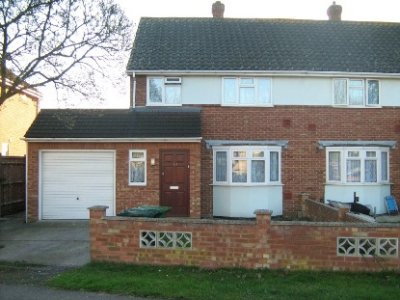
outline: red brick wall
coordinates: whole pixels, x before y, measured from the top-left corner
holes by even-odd
[[[39,150],[69,149],[84,150],[116,150],[116,211],[117,213],[127,208],[142,205],[159,205],[159,155],[161,149],[189,149],[190,171],[190,216],[196,218],[200,217],[201,208],[200,205],[200,172],[201,168],[200,151],[201,143],[29,143],[28,148],[28,215],[29,221],[34,221],[38,219],[39,167]],[[129,149],[147,149],[147,186],[128,186],[129,162]],[[150,158],[155,158],[156,163],[155,167],[150,165]]]
[[[146,106],[146,76],[140,75],[142,76],[136,76],[136,87],[135,102],[135,106]]]
[[[284,200],[283,207],[285,216],[297,216],[301,210],[298,195],[303,192],[309,193],[312,199],[320,199],[324,197],[325,171],[325,150],[318,149],[318,140],[392,140],[400,143],[399,129],[400,125],[400,109],[396,108],[362,109],[307,106],[277,106],[270,108],[223,107],[215,105],[202,106],[202,136],[204,140],[211,139],[242,140],[289,140],[288,148],[282,151],[282,176]],[[202,147],[202,211],[203,215],[212,215],[212,189],[209,185],[212,181],[212,151]],[[400,147],[390,151],[390,172],[393,194],[400,200]]]
[[[105,217],[99,213],[99,207],[91,211],[90,230],[90,252],[92,261],[109,261],[142,264],[167,265],[189,265],[210,268],[230,267],[286,269],[305,269],[367,271],[398,270],[400,266],[400,260],[398,256],[394,258],[362,257],[345,257],[336,255],[337,237],[381,237],[400,238],[399,226],[384,226],[364,224],[286,222],[271,222],[269,213],[264,212],[258,213],[256,221],[230,221],[203,219],[157,219]],[[192,249],[150,249],[140,248],[139,241],[140,230],[149,231],[192,232]]]
[[[304,198],[304,194],[302,194],[303,198],[302,213],[304,217],[312,221],[317,222],[345,222],[364,223],[362,222],[368,223],[364,219],[358,218],[354,215],[349,213],[350,210],[347,208],[337,208],[330,206],[326,204],[311,200],[307,198]]]

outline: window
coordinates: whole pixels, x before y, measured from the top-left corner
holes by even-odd
[[[263,106],[272,105],[271,94],[271,79],[267,78],[259,78],[245,77],[237,78],[234,77],[230,78],[223,78],[223,82],[222,86],[223,90],[223,96],[222,103],[225,105],[237,105],[250,106],[254,105],[259,106]]]
[[[221,184],[244,185],[251,185],[275,183],[280,183],[280,147],[254,147],[246,146],[236,147],[219,147],[214,150],[214,184]]]
[[[129,153],[129,184],[132,185],[146,185],[146,150],[130,150]]]
[[[148,80],[148,90],[147,101],[148,105],[181,105],[181,77],[149,77]]]
[[[362,106],[379,106],[379,81],[371,79],[363,80],[365,79],[334,79],[334,105]]]
[[[327,149],[327,182],[347,184],[357,183],[362,184],[387,183],[389,179],[388,172],[389,165],[388,164],[388,148],[380,148],[366,147],[362,148],[350,147],[332,147]],[[343,177],[342,174],[346,174]]]

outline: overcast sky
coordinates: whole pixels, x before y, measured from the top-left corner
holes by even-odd
[[[332,4],[332,0],[221,0],[225,5],[225,18],[281,18],[314,19],[327,20],[326,10]],[[127,15],[135,24],[135,29],[141,17],[211,17],[211,5],[216,0],[115,0],[125,11]],[[339,0],[335,3],[342,5],[343,9],[342,16],[342,20],[370,21],[379,21],[400,22],[400,0]],[[114,107],[121,108],[127,108],[129,105],[128,92],[128,86],[126,83],[126,91],[122,94],[110,89],[106,101],[100,104],[76,103],[71,105],[75,107],[98,107],[110,108]],[[52,108],[61,105],[54,101],[52,96],[44,94],[41,107],[46,108]]]

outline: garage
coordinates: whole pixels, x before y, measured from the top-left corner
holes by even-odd
[[[108,206],[107,215],[115,215],[115,151],[44,151],[42,150],[40,154],[40,196],[39,215],[41,219],[89,219],[89,212],[87,208],[96,205],[104,205]]]

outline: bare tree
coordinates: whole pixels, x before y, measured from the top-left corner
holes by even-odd
[[[0,72],[1,87],[0,100],[0,106],[8,98],[29,88],[36,88],[52,83],[57,88],[65,88],[89,97],[90,89],[95,84],[91,81],[96,73],[106,76],[103,64],[120,59],[122,52],[126,54],[131,46],[132,25],[118,5],[111,0],[0,0],[0,53],[1,57]]]

